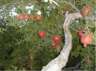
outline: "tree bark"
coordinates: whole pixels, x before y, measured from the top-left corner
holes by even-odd
[[[65,35],[65,43],[63,49],[61,50],[60,54],[55,58],[49,62],[46,66],[43,67],[41,71],[62,71],[62,68],[65,67],[68,61],[69,55],[72,48],[72,36],[70,30],[69,29],[70,24],[72,24],[72,21],[74,21],[74,20],[82,17],[81,14],[78,12],[77,13],[72,13],[72,14],[66,14],[66,18],[65,18],[64,24],[63,24],[64,32],[65,34],[64,35]],[[67,13],[67,12],[66,12]]]

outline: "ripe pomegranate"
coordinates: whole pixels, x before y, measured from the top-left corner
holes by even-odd
[[[83,31],[79,31],[78,33],[80,40],[84,47],[87,47],[90,43],[91,45],[92,40],[92,36],[93,34],[92,33],[85,35]]]

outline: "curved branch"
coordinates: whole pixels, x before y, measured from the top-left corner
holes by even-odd
[[[67,14],[63,25],[64,30],[65,34],[65,43],[64,48],[63,48],[58,56],[47,64],[47,65],[43,67],[41,71],[62,71],[62,68],[66,66],[69,56],[70,52],[72,48],[72,37],[71,33],[69,29],[70,24],[73,24],[70,22],[74,21],[74,20],[82,17],[80,13],[78,11],[77,13]]]

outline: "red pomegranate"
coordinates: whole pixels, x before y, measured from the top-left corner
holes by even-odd
[[[43,31],[39,31],[41,32],[38,32],[39,37],[43,39],[45,38],[46,34],[47,33]]]
[[[92,39],[92,35],[94,34],[91,33],[86,35],[81,31],[78,32],[78,33],[80,40],[84,47],[87,47],[90,43],[91,45]]]
[[[30,15],[30,20],[37,21],[41,21],[43,18],[43,16],[35,15]]]
[[[28,20],[29,19],[29,15],[27,14],[23,13],[18,15],[15,17],[19,20]]]
[[[57,46],[61,43],[61,36],[57,35],[54,35],[52,38],[52,46],[56,47]]]
[[[89,5],[85,5],[81,10],[81,12],[80,12],[82,16],[86,16],[90,14],[89,13],[92,11],[92,7]]]

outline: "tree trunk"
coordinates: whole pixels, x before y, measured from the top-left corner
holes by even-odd
[[[64,48],[61,50],[60,54],[56,58],[51,61],[46,66],[44,66],[41,71],[62,71],[62,68],[65,67],[68,61],[69,55],[72,48],[72,35],[71,35],[71,32],[70,32],[69,27],[73,20],[74,21],[74,20],[82,17],[81,14],[78,11],[77,13],[72,13],[72,14],[66,14],[66,18],[65,18],[65,21],[64,21],[63,28],[64,28],[64,32],[65,34],[64,35],[65,35],[65,44],[64,44]],[[67,12],[66,12],[67,13]]]

